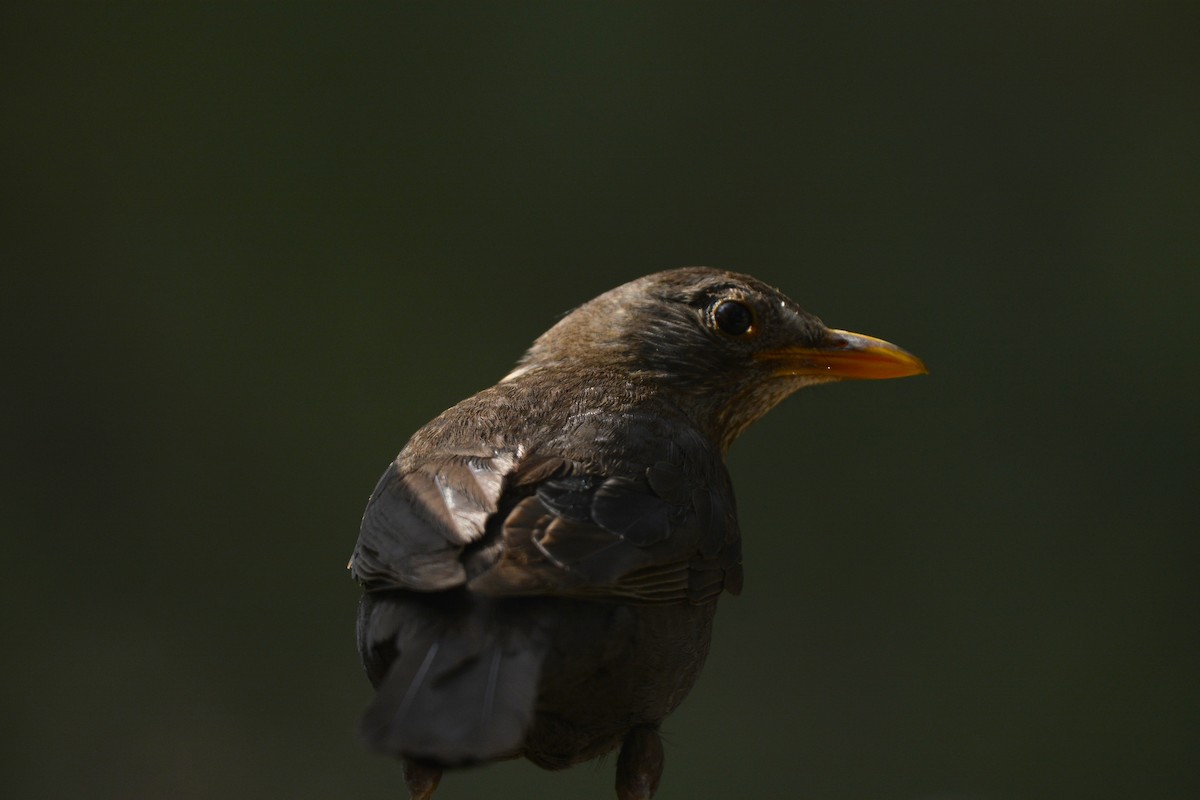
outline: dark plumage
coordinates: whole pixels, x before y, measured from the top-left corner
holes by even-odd
[[[777,291],[747,276],[702,267],[656,273],[612,290],[573,311],[538,339],[504,380],[449,409],[415,434],[383,476],[369,500],[349,568],[364,588],[357,636],[367,675],[379,693],[362,718],[361,732],[369,748],[403,758],[413,798],[430,798],[443,768],[520,756],[549,769],[561,768],[621,748],[617,764],[618,798],[651,798],[664,761],[656,728],[690,690],[705,660],[716,601],[722,592],[739,593],[742,582],[740,534],[724,453],[741,431],[789,394],[809,384],[849,378],[899,377],[925,371],[919,360],[886,342],[830,329]]]

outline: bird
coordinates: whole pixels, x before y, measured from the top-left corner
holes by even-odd
[[[604,293],[569,312],[540,337],[501,381],[453,406],[413,434],[372,490],[348,568],[363,589],[357,615],[357,642],[364,669],[376,693],[360,720],[359,735],[369,750],[400,759],[411,800],[431,799],[445,770],[522,757],[545,769],[560,769],[617,751],[615,789],[619,800],[649,800],[658,789],[665,761],[659,726],[693,688],[708,653],[713,618],[720,596],[740,593],[744,578],[735,495],[724,457],[739,434],[787,396],[807,386],[850,379],[887,379],[926,373],[921,359],[882,339],[828,327],[775,288],[745,274],[707,267],[687,267],[648,274]]]

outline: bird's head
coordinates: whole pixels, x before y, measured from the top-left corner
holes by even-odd
[[[724,449],[747,427],[790,394],[808,385],[850,379],[883,379],[926,373],[921,360],[884,340],[827,327],[782,293],[750,276],[710,268],[692,267],[655,273],[610,290],[569,313],[536,341],[506,381],[542,369],[586,369],[593,366],[626,373],[630,380],[650,383],[679,407]]]

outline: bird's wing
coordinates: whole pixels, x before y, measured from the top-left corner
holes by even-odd
[[[461,586],[489,595],[557,595],[619,598],[645,602],[703,602],[726,590],[737,593],[741,584],[740,538],[728,478],[707,481],[696,478],[670,456],[624,476],[604,476],[563,458],[533,458],[520,461],[510,452],[490,456],[449,454],[430,459],[404,473],[394,462],[382,477],[368,503],[350,565],[355,578],[372,590],[396,588],[435,591]]]
[[[482,538],[491,516],[497,511],[507,476],[517,463],[514,454],[501,452],[489,456],[449,453],[428,459],[413,469],[402,471],[394,461],[379,481],[368,502],[350,564],[352,575],[369,589],[402,588],[431,592],[465,584],[466,575],[461,558],[465,546]]]
[[[708,482],[691,477],[681,464],[662,459],[628,476],[602,476],[568,460],[551,458],[535,462],[511,476],[511,508],[494,519],[484,540],[467,558],[468,588],[490,595],[544,594],[609,598],[648,602],[706,602],[726,590],[737,593],[741,585],[741,561],[739,532],[728,479]]]

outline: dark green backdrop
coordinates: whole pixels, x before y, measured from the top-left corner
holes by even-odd
[[[653,270],[695,263],[737,268],[780,286],[831,324],[892,339],[928,360],[928,378],[821,388],[792,399],[747,434],[730,455],[745,530],[746,593],[722,602],[711,660],[697,690],[666,726],[669,759],[661,799],[752,797],[840,800],[991,800],[1200,797],[1200,636],[1197,631],[1197,302],[1200,297],[1200,5],[1130,2],[681,4],[9,3],[0,14],[0,89],[3,93],[4,513],[1,795],[16,798],[400,798],[399,767],[358,748],[353,721],[369,695],[352,643],[356,588],[344,571],[367,492],[411,431],[445,407],[496,380],[559,313],[613,285]],[[439,798],[609,797],[612,762],[553,775],[519,762],[447,777]]]

